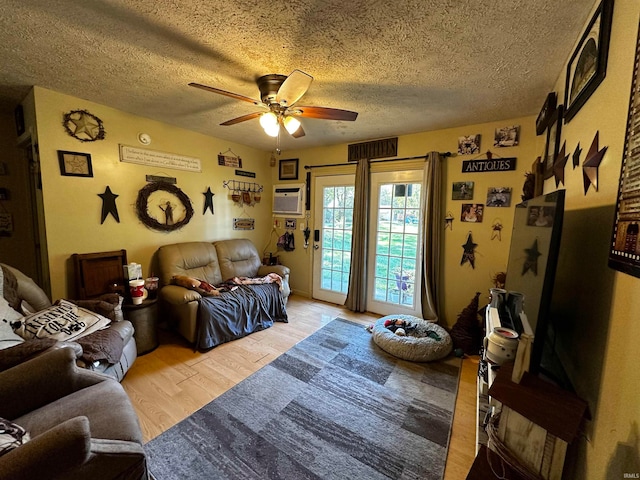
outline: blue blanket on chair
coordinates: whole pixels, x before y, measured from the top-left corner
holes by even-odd
[[[197,336],[197,348],[203,350],[210,349],[223,343],[243,337],[257,331],[271,327],[274,321],[288,322],[287,312],[279,287],[275,282],[270,284],[240,285],[232,291],[222,293],[218,296],[211,296],[203,297],[199,302]]]

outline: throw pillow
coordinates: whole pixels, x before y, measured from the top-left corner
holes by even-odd
[[[1,456],[18,447],[30,440],[30,437],[24,428],[10,421],[0,417],[0,456]]]
[[[51,338],[62,341],[73,340],[108,326],[111,321],[103,316],[64,300],[59,300],[56,305],[24,317],[13,324],[14,331],[25,340],[35,338]]]
[[[216,296],[220,295],[220,291],[216,287],[205,281],[196,278],[180,275],[176,275],[172,277],[172,283],[192,290],[196,291],[202,295],[209,296]]]
[[[122,320],[122,307],[123,297],[115,293],[111,294],[105,294],[95,299],[83,300],[68,300],[71,302],[80,307],[88,309],[105,317],[112,321],[118,321]]]
[[[12,323],[22,319],[22,316],[12,308],[6,300],[2,297],[0,297],[0,350],[16,345],[24,341],[20,336],[16,335],[11,326]]]
[[[172,278],[172,283],[176,285],[184,287],[189,289],[193,289],[197,288],[201,284],[199,280],[195,278],[182,275],[174,275]]]

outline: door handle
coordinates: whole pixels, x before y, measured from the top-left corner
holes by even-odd
[[[317,250],[321,247],[317,244],[314,244],[313,248],[316,250]]]

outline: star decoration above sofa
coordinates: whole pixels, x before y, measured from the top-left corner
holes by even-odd
[[[107,186],[104,193],[97,195],[103,199],[101,219],[101,224],[103,224],[107,216],[111,214],[119,224],[120,221],[115,200],[119,195],[115,194],[111,191],[109,186]]]

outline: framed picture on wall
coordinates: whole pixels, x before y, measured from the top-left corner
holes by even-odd
[[[565,123],[569,122],[586,102],[606,76],[606,70],[614,0],[603,0],[597,9],[570,59],[567,67],[564,102],[565,108]]]
[[[560,147],[562,122],[564,109],[562,104],[556,110],[549,122],[549,126],[547,132],[547,137],[544,158],[544,179],[547,179],[553,176],[553,166]]]
[[[279,163],[279,180],[298,180],[298,159],[282,159]]]
[[[452,189],[452,200],[473,200],[474,184],[473,180],[466,182],[453,182]]]
[[[463,204],[461,211],[461,222],[477,223],[481,223],[483,221],[484,205],[482,204]]]
[[[637,147],[640,143],[640,130],[637,126],[640,122],[640,28],[637,40],[630,99],[628,113],[622,161],[613,228],[608,261],[609,267],[633,276],[640,278],[640,210],[636,199],[640,196],[640,158],[637,153]]]
[[[536,135],[542,135],[546,130],[550,120],[556,109],[557,101],[557,96],[555,92],[548,93],[548,95],[536,120]]]
[[[491,187],[488,189],[487,196],[486,207],[509,207],[511,202],[512,191],[512,187]]]
[[[61,175],[66,176],[93,177],[92,165],[91,160],[91,155],[87,153],[83,153],[66,151],[60,151],[59,149],[58,153]]]

